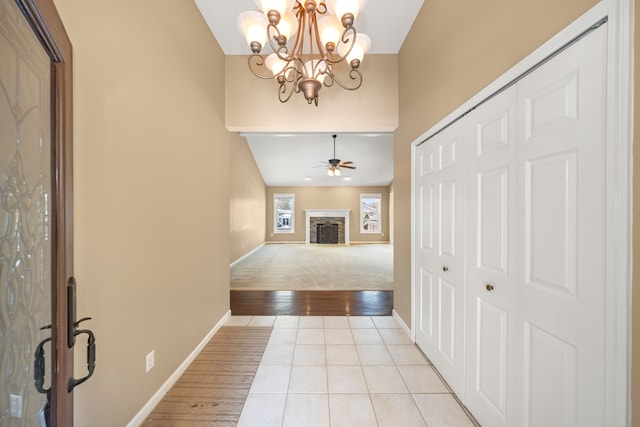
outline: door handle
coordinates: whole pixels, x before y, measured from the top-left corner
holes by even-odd
[[[494,288],[495,287],[491,284],[486,284],[486,290],[488,291],[492,291]]]
[[[77,327],[76,320],[76,281],[74,277],[69,277],[67,285],[67,335],[68,347],[71,348],[75,345],[75,338],[76,336],[75,331]]]
[[[443,272],[447,272],[449,270],[448,267],[444,266],[442,268]]]
[[[71,348],[75,346],[76,338],[78,335],[87,334],[87,375],[78,379],[74,378],[73,376],[69,379],[68,390],[70,392],[77,386],[88,380],[93,374],[95,369],[96,355],[95,335],[90,329],[78,329],[80,323],[91,319],[91,317],[86,317],[76,321],[76,281],[74,277],[70,277],[67,284],[67,296],[68,300],[67,309],[67,335],[68,347]]]
[[[35,386],[38,392],[46,395],[46,403],[44,408],[45,426],[51,426],[50,417],[51,387],[44,389],[45,377],[45,368],[46,366],[44,346],[53,339],[49,337],[41,341],[38,345],[34,354],[34,378]],[[51,324],[40,328],[40,330],[51,329]]]
[[[85,382],[93,375],[95,368],[96,355],[95,336],[92,331],[87,329],[88,330],[76,330],[74,334],[75,336],[79,335],[84,334],[88,335],[87,346],[87,368],[88,372],[85,376],[78,379],[71,377],[69,381],[68,390],[70,392],[77,386]],[[85,320],[89,320],[91,318],[84,318],[77,322],[77,324]]]
[[[38,391],[39,392],[47,395],[48,401],[50,396],[50,388],[46,389],[44,388],[45,376],[45,366],[46,366],[44,346],[53,339],[49,337],[41,341],[38,345],[34,354],[34,376],[35,386]],[[51,329],[51,324],[40,328],[40,330]]]

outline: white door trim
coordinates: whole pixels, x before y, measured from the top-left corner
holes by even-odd
[[[606,311],[607,315],[605,328],[606,338],[606,418],[612,426],[626,426],[631,424],[631,334],[632,309],[631,305],[632,271],[632,165],[633,134],[632,123],[633,100],[632,96],[633,80],[633,0],[612,0],[605,2],[608,6],[610,33],[608,51],[607,114],[606,181],[606,252],[607,280]]]
[[[632,246],[631,242],[632,194],[632,151],[633,23],[633,0],[603,0],[559,33],[412,142],[411,147],[411,315],[411,337],[415,341],[416,328],[415,297],[415,186],[413,170],[417,145],[442,130],[446,126],[532,68],[580,34],[586,29],[604,18],[608,19],[609,34],[608,45],[607,114],[606,217],[606,278],[607,282],[606,301],[606,414],[607,425],[623,427],[631,423],[631,385],[630,381],[631,365],[631,300]]]

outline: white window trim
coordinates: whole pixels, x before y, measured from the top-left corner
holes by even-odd
[[[359,216],[358,218],[360,233],[365,234],[382,234],[382,200],[381,193],[367,193],[365,194],[360,194]],[[362,204],[363,199],[370,199],[372,198],[376,198],[379,200],[377,213],[378,217],[378,231],[371,231],[363,229],[363,223],[362,221],[363,217],[363,213]]]
[[[295,193],[274,193],[273,198],[273,234],[295,234]],[[291,204],[292,208],[291,221],[291,230],[278,230],[277,225],[278,214],[277,209],[277,205],[276,200],[279,198],[284,198],[287,197],[291,197],[292,201]]]

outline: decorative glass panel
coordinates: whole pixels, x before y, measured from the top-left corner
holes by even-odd
[[[50,235],[52,180],[51,182],[50,60],[25,19],[13,0],[0,0],[0,322],[0,426],[39,426],[38,415],[47,397],[35,390],[33,366],[35,349],[40,341],[50,336],[50,330],[40,330],[51,323],[51,240]],[[45,388],[50,388],[50,366],[46,365]],[[51,349],[48,345],[45,349],[50,356]]]

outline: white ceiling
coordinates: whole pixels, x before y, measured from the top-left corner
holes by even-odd
[[[357,168],[352,171],[343,169],[343,177],[328,177],[325,169],[312,167],[321,165],[333,156],[333,131],[329,128],[326,133],[283,134],[273,133],[258,133],[242,134],[248,142],[266,185],[271,186],[369,186],[389,185],[393,178],[393,135],[376,133],[364,134],[347,133],[338,134],[336,145],[336,159],[353,161]],[[356,31],[369,35],[371,39],[369,54],[397,54],[424,0],[402,0],[394,2],[387,0],[369,0],[355,22]],[[226,55],[249,55],[250,51],[236,25],[236,18],[242,12],[248,10],[258,10],[254,0],[194,0],[220,46]],[[344,176],[350,176],[351,180],[345,180]]]
[[[335,146],[335,158],[345,161],[352,161],[356,169],[342,169],[340,177],[331,177],[327,175],[326,161],[333,158],[333,140],[332,133],[305,134],[241,134],[246,137],[267,186],[386,186],[393,180],[393,134],[374,134],[338,133]]]

